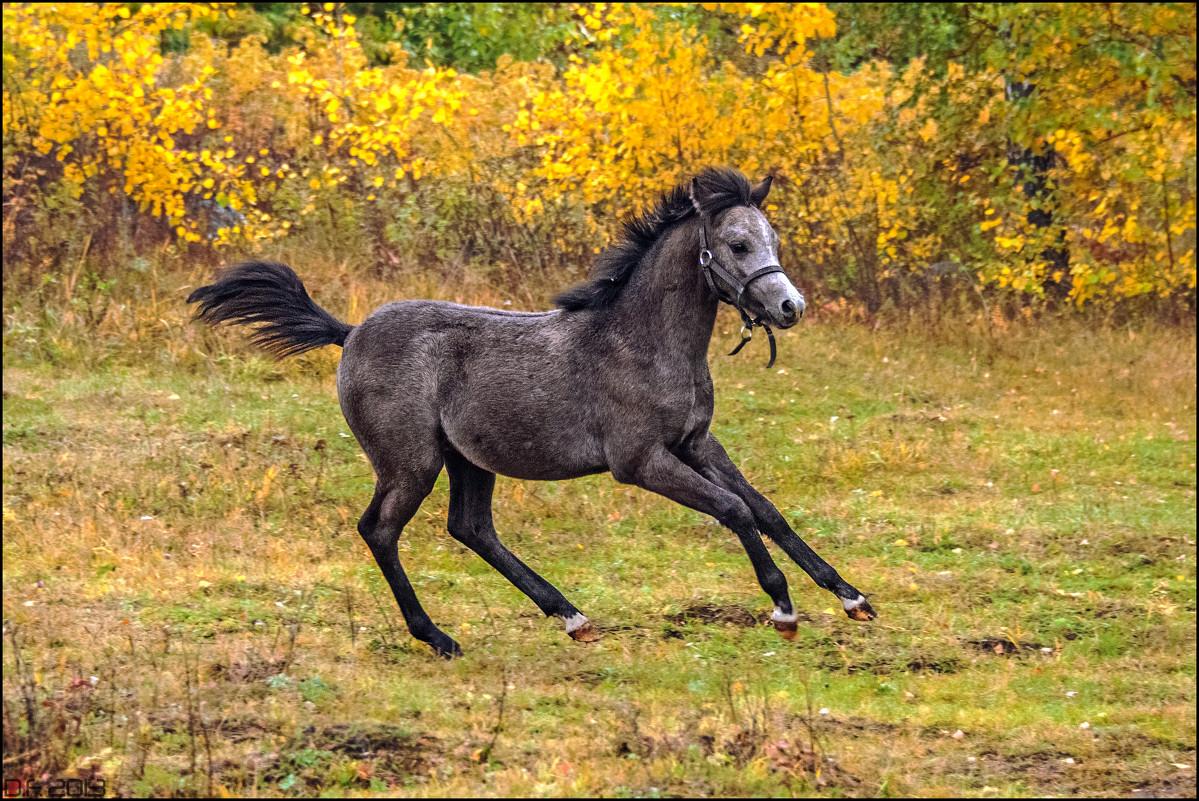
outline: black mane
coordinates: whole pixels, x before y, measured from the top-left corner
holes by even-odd
[[[568,311],[605,309],[614,302],[641,260],[663,233],[671,227],[695,215],[697,210],[691,198],[689,182],[685,182],[663,195],[651,210],[624,222],[621,239],[597,256],[588,281],[565,291],[554,298],[555,305]],[[733,206],[754,206],[748,180],[736,170],[708,168],[695,177],[702,189],[702,210],[709,218]]]

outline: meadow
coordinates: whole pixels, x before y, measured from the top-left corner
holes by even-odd
[[[801,535],[871,599],[880,619],[856,624],[773,546],[801,616],[797,640],[785,642],[769,626],[770,607],[734,534],[701,515],[602,475],[570,482],[498,481],[495,524],[508,546],[572,598],[603,634],[596,644],[574,643],[501,576],[447,535],[445,474],[405,532],[400,555],[430,616],[463,645],[465,656],[446,663],[408,635],[388,588],[354,527],[370,498],[374,476],[337,410],[334,347],[276,364],[247,349],[241,332],[211,332],[186,323],[185,288],[162,283],[133,323],[114,306],[89,330],[85,306],[38,321],[19,309],[7,315],[4,356],[4,776],[102,778],[116,795],[729,795],[1194,796],[1195,782],[1196,345],[1194,328],[1106,324],[1066,317],[853,323],[824,308],[779,338],[779,363],[766,371],[764,342],[726,359],[737,334],[733,314],[722,311],[711,354],[717,406],[713,428],[748,478],[777,504]],[[349,286],[339,279],[315,284],[315,297],[354,322],[384,299],[422,295],[422,287]],[[467,287],[439,295],[469,302],[505,302]]]
[[[354,4],[10,3],[3,5],[3,778],[85,780],[116,796],[462,795],[1195,796],[1196,660],[1195,6],[1184,4]],[[422,297],[541,310],[618,236],[619,222],[708,165],[776,181],[766,212],[783,241],[778,258],[813,303],[809,319],[781,335],[773,369],[762,340],[730,359],[738,320],[722,310],[710,353],[718,403],[713,428],[744,473],[881,614],[872,624],[855,623],[774,547],[801,618],[796,640],[780,639],[738,539],[708,518],[601,475],[570,482],[498,481],[494,516],[502,539],[586,613],[602,638],[577,644],[490,567],[447,535],[445,475],[406,530],[400,554],[426,610],[466,653],[447,663],[412,638],[356,527],[375,479],[337,408],[334,347],[277,364],[248,348],[244,333],[194,325],[183,300],[220,266],[255,257],[289,262],[326,309],[353,323],[387,300]]]

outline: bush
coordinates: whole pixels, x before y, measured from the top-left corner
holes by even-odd
[[[769,213],[784,241],[784,262],[809,292],[855,299],[870,310],[927,301],[933,265],[960,264],[965,283],[1085,303],[1145,296],[1193,301],[1195,284],[1194,6],[964,6],[962,21],[922,14],[918,24],[973,26],[973,46],[962,63],[914,58],[899,64],[863,57],[861,26],[839,40],[829,7],[721,3],[685,10],[618,4],[521,11],[542,21],[538,34],[522,45],[492,6],[409,9],[400,17],[358,19],[341,3],[269,17],[225,4],[74,5],[10,4],[4,8],[4,273],[6,288],[30,291],[86,261],[98,279],[167,244],[181,259],[215,261],[235,252],[275,252],[283,239],[308,233],[384,273],[439,263],[515,290],[532,275],[576,278],[625,216],[706,164],[732,164],[753,177],[776,176]],[[410,67],[408,51],[419,33],[438,65]],[[459,53],[451,33],[475,30]]]

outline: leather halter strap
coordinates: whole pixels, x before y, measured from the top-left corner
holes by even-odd
[[[784,272],[780,265],[770,265],[757,269],[740,280],[721,265],[707,245],[707,217],[701,217],[699,264],[710,288],[718,299],[735,307],[742,318],[741,341],[728,355],[736,355],[752,338],[752,330],[755,326],[764,328],[767,334],[770,348],[770,359],[766,368],[772,367],[776,359],[777,351],[775,339],[772,329],[759,318],[751,318],[742,305],[743,294],[752,282],[768,274]],[[736,293],[732,298],[714,281],[713,271]]]

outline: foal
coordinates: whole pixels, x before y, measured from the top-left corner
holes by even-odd
[[[604,472],[716,518],[739,537],[763,589],[774,602],[773,623],[783,637],[794,638],[797,618],[783,576],[759,536],[767,535],[820,586],[834,593],[853,620],[871,620],[876,615],[864,597],[798,537],[775,507],[746,481],[709,428],[713,410],[713,389],[706,358],[719,302],[734,304],[748,325],[791,327],[801,318],[805,301],[777,264],[778,238],[759,208],[770,187],[769,177],[753,188],[739,172],[709,169],[663,197],[653,210],[626,223],[622,240],[597,257],[591,280],[558,296],[555,311],[525,313],[425,300],[398,301],[381,306],[357,327],[341,323],[315,304],[293,271],[281,264],[259,262],[239,265],[190,295],[203,321],[259,324],[253,341],[281,357],[334,343],[345,348],[336,376],[341,410],[378,476],[375,494],[357,526],[392,589],[411,633],[446,658],[461,652],[458,644],[435,626],[420,604],[398,558],[398,539],[445,466],[450,480],[449,534],[478,554],[533,600],[546,615],[561,618],[570,637],[586,642],[597,638],[587,618],[548,582],[501,544],[492,522],[491,504],[496,474],[535,480],[559,480]]]

